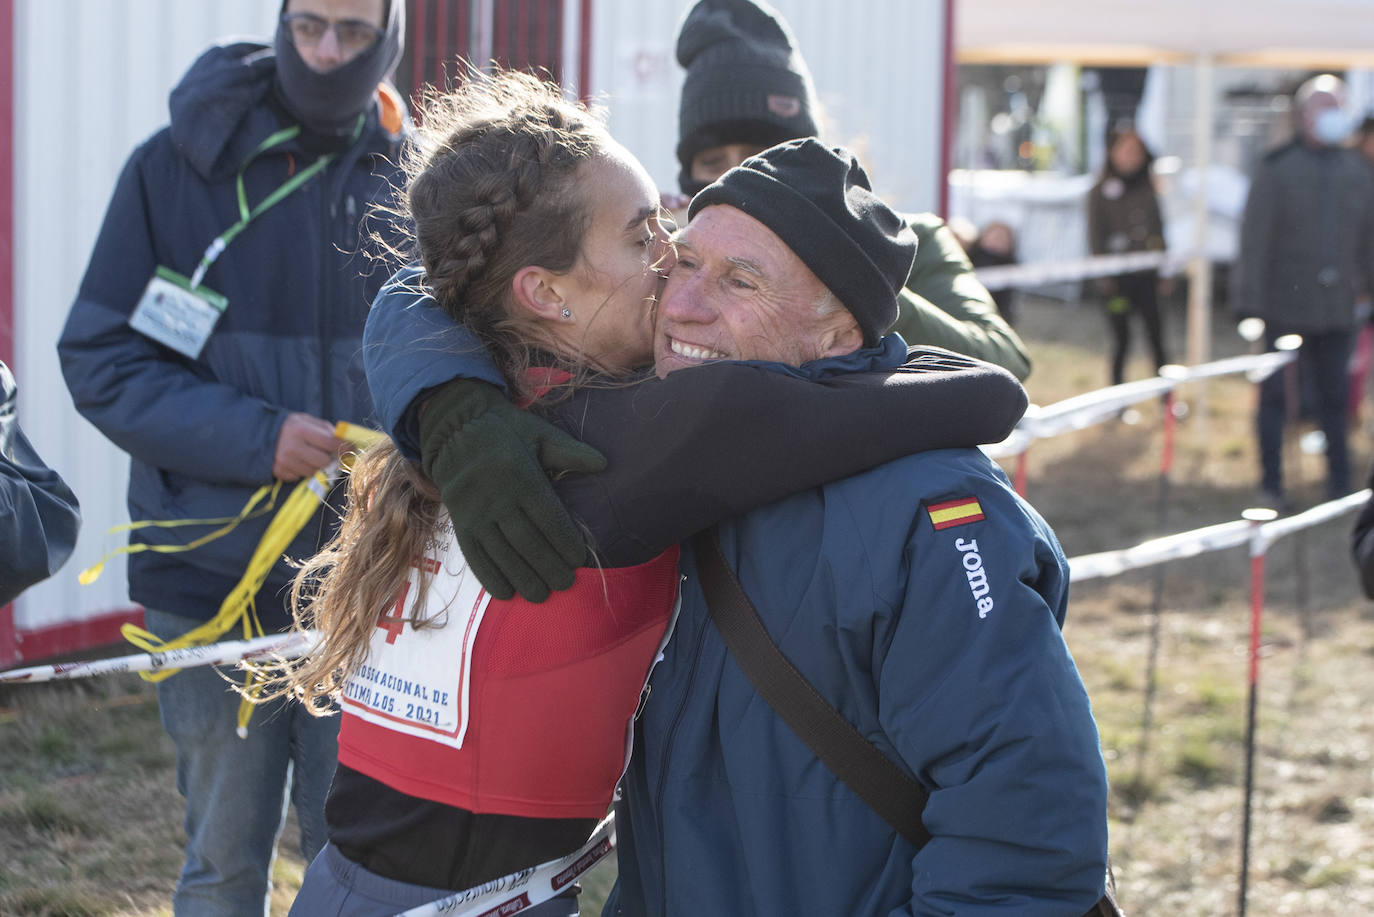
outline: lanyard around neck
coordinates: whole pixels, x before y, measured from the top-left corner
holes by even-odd
[[[267,137],[252,151],[239,168],[236,178],[237,201],[240,215],[239,220],[229,227],[213,240],[205,251],[190,280],[190,286],[193,290],[199,286],[209,268],[226,249],[228,244],[256,218],[288,196],[326,167],[335,157],[334,153],[324,154],[309,166],[290,178],[255,206],[249,208],[244,183],[244,174],[255,158],[264,152],[299,135],[302,129],[298,124],[277,131]],[[356,142],[364,126],[365,114],[360,114],[350,142]]]

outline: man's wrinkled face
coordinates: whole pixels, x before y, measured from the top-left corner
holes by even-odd
[[[797,366],[814,359],[851,352],[863,345],[862,333],[852,315],[840,304],[816,275],[765,224],[728,205],[713,205],[701,210],[677,238],[677,261],[669,276],[660,301],[655,341],[655,368],[660,378],[679,368],[717,360],[769,360]]]

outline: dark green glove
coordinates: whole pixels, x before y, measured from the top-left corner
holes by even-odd
[[[507,599],[517,592],[528,601],[541,602],[553,591],[572,586],[576,568],[585,562],[587,549],[581,533],[555,493],[546,472],[596,472],[605,468],[605,458],[596,450],[536,416],[513,405],[497,387],[479,380],[457,379],[438,387],[423,405],[419,426],[423,470],[438,488],[451,518],[459,548],[479,581],[493,597]]]

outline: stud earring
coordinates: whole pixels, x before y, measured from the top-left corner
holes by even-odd
[[[569,308],[563,308],[561,314],[563,319],[568,320],[572,318],[572,314]]]

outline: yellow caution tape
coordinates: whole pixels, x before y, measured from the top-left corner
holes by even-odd
[[[334,433],[336,438],[348,441],[360,449],[365,449],[387,439],[387,434],[343,421],[339,421],[335,426]]]
[[[145,629],[129,623],[123,624],[121,631],[125,639],[148,652],[159,652],[214,643],[236,626],[241,627],[244,640],[265,635],[253,600],[278,560],[326,499],[333,480],[339,472],[340,463],[336,461],[299,482],[282,504],[257,545],[240,580],[223,601],[216,615],[200,627],[171,640],[164,641]],[[341,421],[335,428],[335,436],[364,448],[386,438],[384,434]],[[259,676],[251,673],[246,680],[238,715],[238,734],[243,737],[252,712],[252,700],[262,692]],[[159,681],[177,673],[178,668],[139,673],[147,681]],[[271,488],[274,501],[279,481]]]
[[[273,484],[260,487],[250,498],[237,516],[208,519],[190,519],[161,521],[145,520],[118,525],[108,530],[107,535],[144,528],[174,528],[188,526],[220,525],[218,529],[184,544],[162,544],[132,543],[106,553],[94,564],[79,573],[78,580],[81,585],[90,585],[101,575],[106,561],[117,556],[151,551],[157,553],[178,553],[192,550],[226,535],[243,522],[268,513],[274,508],[282,483],[276,480]]]

